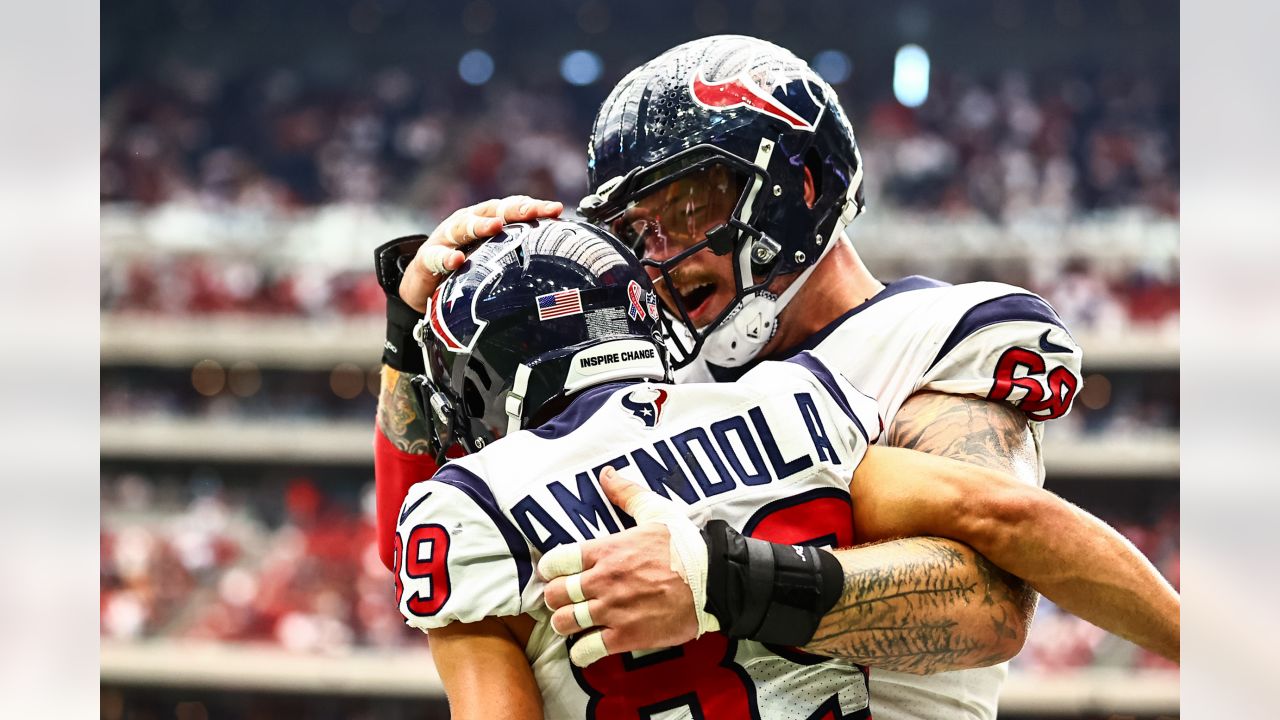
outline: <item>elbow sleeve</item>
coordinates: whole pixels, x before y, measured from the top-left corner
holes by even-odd
[[[394,541],[400,509],[410,487],[416,483],[431,477],[438,468],[432,456],[404,452],[395,447],[379,427],[375,431],[376,540],[380,559],[389,570],[394,570]]]

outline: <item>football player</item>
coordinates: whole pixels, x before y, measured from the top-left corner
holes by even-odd
[[[430,445],[438,454],[453,445],[468,453],[410,489],[397,520],[397,604],[410,625],[430,631],[432,650],[456,718],[621,718],[672,710],[672,717],[869,717],[866,671],[852,662],[806,653],[823,617],[842,601],[874,628],[881,599],[907,591],[920,603],[953,593],[981,600],[990,585],[913,585],[909,578],[885,584],[865,575],[881,546],[850,550],[838,557],[824,548],[847,547],[864,524],[876,535],[942,534],[966,542],[1059,600],[1107,589],[1097,600],[1129,616],[1117,629],[1158,625],[1165,646],[1176,637],[1177,597],[1151,565],[1115,531],[1048,493],[1001,472],[917,452],[873,446],[880,433],[877,403],[830,369],[820,352],[800,352],[786,362],[760,363],[735,383],[670,385],[656,294],[634,255],[610,235],[588,224],[553,221],[512,226],[473,254],[470,263],[436,290],[417,329],[426,353],[422,396],[432,415]],[[581,635],[573,645],[563,636],[595,626],[596,600],[612,579],[593,571],[559,581],[573,602],[552,614],[544,603],[541,571],[580,555],[575,543],[620,532],[637,522],[665,525],[674,539],[666,561],[688,584],[684,605],[697,608],[692,638],[674,647],[601,659],[607,639],[599,629]],[[920,544],[916,563],[937,568],[959,563],[965,552]],[[646,488],[619,479],[617,469]]]
[[[770,43],[738,36],[716,36],[678,46],[632,72],[617,85],[598,113],[590,145],[589,172],[592,194],[580,208],[587,217],[617,230],[643,255],[663,305],[680,380],[733,379],[761,358],[785,358],[806,349],[819,349],[837,371],[876,397],[886,429],[880,444],[909,448],[1002,470],[1033,487],[1044,482],[1040,445],[1043,423],[1066,414],[1080,385],[1081,351],[1047,303],[1021,288],[995,283],[951,285],[916,276],[883,285],[865,267],[843,230],[863,209],[863,168],[853,135],[833,90],[802,61]],[[914,717],[993,718],[1007,660],[1020,650],[1036,599],[1025,585],[950,540],[883,543],[880,580],[963,586],[982,580],[990,590],[980,599],[939,595],[924,604],[908,592],[880,603],[880,630],[867,631],[856,612],[832,612],[812,648],[877,668],[871,680],[880,720]],[[676,644],[692,636],[695,613],[682,578],[668,567],[667,526],[641,526],[582,545],[583,568],[608,570],[618,595],[596,598],[595,621],[606,630],[609,652]],[[407,266],[389,325],[389,344],[397,347],[438,281],[437,275],[462,264],[461,246],[496,233],[503,222],[557,216],[560,204],[516,197],[465,208],[440,225]],[[421,451],[425,429],[397,355],[389,350],[379,413],[378,472],[380,543],[388,560],[396,510],[407,486],[435,468]],[[961,553],[961,561],[940,570],[915,562],[920,542]],[[561,608],[569,602],[561,580],[548,586],[548,601]],[[858,543],[893,539],[865,525],[854,538]],[[1095,609],[1083,604],[1064,607],[1087,618]]]

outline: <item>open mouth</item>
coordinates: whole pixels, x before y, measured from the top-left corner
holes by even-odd
[[[697,322],[707,312],[711,299],[716,293],[717,285],[713,282],[704,282],[679,293],[679,298],[691,321]]]

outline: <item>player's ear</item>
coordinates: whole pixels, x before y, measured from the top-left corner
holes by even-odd
[[[816,193],[815,186],[812,174],[808,166],[804,167],[804,185],[803,187],[804,199],[808,207],[812,208],[816,200]]]

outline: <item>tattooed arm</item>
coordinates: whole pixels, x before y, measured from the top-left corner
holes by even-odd
[[[845,595],[824,618],[813,640],[806,649],[890,670],[923,674],[991,665],[1010,659],[1022,648],[1037,596],[1025,583],[1008,574],[962,543],[935,537],[892,540],[903,535],[868,523],[858,524],[860,541],[886,541],[877,545],[837,551],[846,575]],[[925,392],[908,398],[888,430],[887,444],[949,457],[1011,474],[1032,485],[1038,485],[1041,469],[1037,442],[1024,415],[1012,407],[979,399]]]
[[[1007,586],[1015,580],[963,544],[935,537],[916,537],[836,551],[845,575],[845,594],[823,618],[806,650],[887,670],[922,674],[993,665],[1008,659],[1019,651],[1025,638],[1025,618],[1030,612],[1030,595],[1012,597]]]
[[[823,617],[805,650],[883,669],[922,674],[992,665],[1010,658],[1022,648],[1036,595],[1014,575],[1027,579],[1065,609],[1167,657],[1178,659],[1178,596],[1137,550],[1113,529],[1039,487],[1035,436],[1017,411],[984,401],[928,394],[911,400],[897,437],[920,448],[943,449],[977,463],[885,446],[870,447],[850,481],[854,526],[868,545],[834,551],[843,573],[843,595]],[[577,560],[562,567],[544,557],[538,571],[549,581],[544,592],[557,632],[568,636],[583,629],[572,610],[566,576],[580,573],[595,625],[602,628],[603,652],[614,653],[672,646],[695,638],[699,625],[689,583],[671,561],[675,539],[666,524],[652,519],[622,532],[577,543]],[[636,483],[609,480],[615,473],[600,476],[605,495],[620,508],[644,492],[652,503],[673,503]],[[586,587],[592,578],[608,578],[594,589]]]
[[[870,448],[856,470],[850,488],[855,499],[854,525],[875,534],[898,533],[905,536],[945,536],[965,543],[978,553],[971,562],[990,562],[1018,577],[1066,610],[1176,662],[1179,658],[1180,601],[1176,592],[1145,557],[1115,529],[1046,490],[1020,482],[1006,472],[905,449],[878,446]],[[997,613],[989,620],[995,628],[1005,623],[988,583],[983,602],[973,603],[977,592],[958,583],[966,573],[958,562],[938,577],[938,586],[919,589],[911,585],[923,571],[894,569],[886,580],[866,573],[859,577],[861,595],[852,606],[866,613],[884,612],[892,606],[877,598],[885,587],[923,599],[922,606],[938,605],[955,613],[948,631],[970,643],[980,642],[987,621],[983,613]]]
[[[374,445],[377,543],[380,557],[388,569],[394,569],[394,541],[398,515],[408,490],[413,484],[431,477],[437,468],[428,440],[429,429],[417,394],[411,383],[412,376],[384,364],[376,420],[377,429]]]
[[[430,452],[428,444],[428,429],[418,395],[411,384],[411,375],[399,371],[385,364],[382,368],[381,387],[377,411],[377,427],[396,449],[410,454],[426,454]]]

